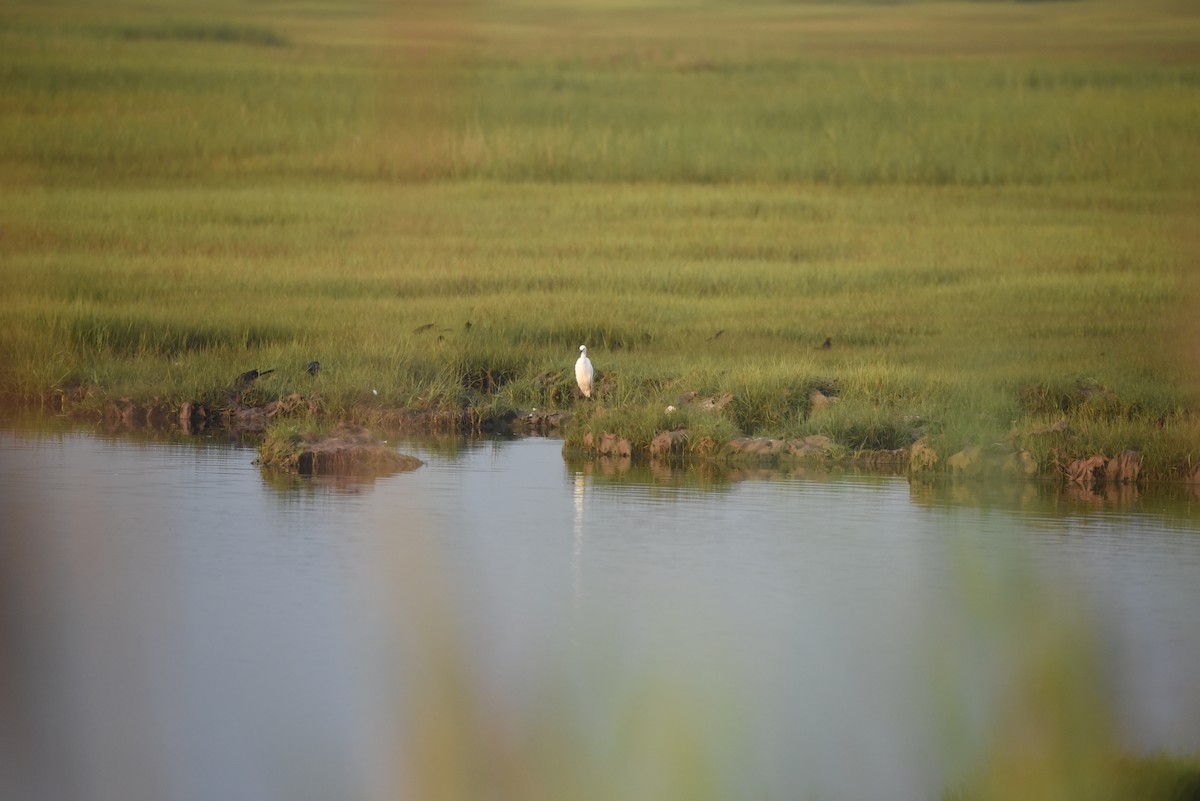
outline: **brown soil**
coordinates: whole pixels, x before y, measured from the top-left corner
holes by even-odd
[[[349,425],[341,425],[324,436],[305,433],[300,435],[301,443],[297,449],[277,456],[265,455],[259,460],[260,465],[292,471],[304,475],[321,475],[362,474],[380,475],[417,469],[424,463],[415,457],[400,453],[380,442],[376,436],[366,428]]]

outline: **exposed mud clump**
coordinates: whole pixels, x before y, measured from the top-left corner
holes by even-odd
[[[913,473],[932,472],[935,468],[940,459],[939,454],[923,439],[918,439],[911,447],[909,462],[909,470]]]
[[[382,443],[368,429],[356,426],[342,425],[322,436],[303,431],[283,443],[267,441],[260,447],[259,464],[305,475],[383,475],[416,469],[424,464],[414,456],[400,453]]]
[[[1127,450],[1111,458],[1099,455],[1074,460],[1066,468],[1067,482],[1089,488],[1103,487],[1107,485],[1137,484],[1141,473],[1140,452],[1132,450]]]
[[[625,458],[631,458],[634,448],[630,440],[607,432],[602,433],[598,436],[594,436],[590,431],[584,435],[583,444],[586,449],[594,450],[598,455]]]
[[[1036,476],[1038,469],[1036,461],[1028,451],[1014,449],[1007,443],[995,443],[987,447],[971,446],[955,453],[945,460],[945,470],[956,478],[1031,478]]]
[[[539,410],[535,408],[529,411],[512,411],[494,419],[485,424],[485,431],[489,428],[493,430],[521,430],[544,434],[561,431],[564,426],[571,420],[571,413],[564,411],[551,411]]]
[[[319,407],[319,397],[315,395],[305,398],[296,393],[259,405],[248,404],[237,398],[231,398],[227,404],[218,408],[207,407],[199,403],[185,402],[179,407],[176,417],[180,431],[190,435],[212,430],[220,430],[252,434],[264,432],[271,421],[278,417],[290,415],[306,409],[310,414],[315,414]]]
[[[681,456],[685,454],[688,441],[688,432],[682,429],[671,431],[664,431],[658,434],[650,443],[649,450],[652,457],[660,457]]]
[[[240,402],[233,402],[219,413],[224,428],[244,433],[256,433],[263,432],[271,420],[279,416],[291,414],[307,406],[310,412],[314,410],[315,399],[306,400],[298,394],[294,394],[272,401],[260,406],[247,405]]]
[[[824,460],[839,455],[841,451],[831,439],[823,435],[812,435],[804,438],[778,439],[763,437],[739,437],[731,439],[725,446],[724,452],[727,458],[754,457],[766,457],[767,461],[779,458],[808,459]]]

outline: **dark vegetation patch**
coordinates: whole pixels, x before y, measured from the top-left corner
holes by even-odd
[[[502,354],[461,352],[452,358],[449,368],[460,386],[465,390],[481,394],[490,394],[517,378],[522,372],[525,366],[523,362],[514,357]]]
[[[1093,418],[1109,420],[1138,413],[1140,409],[1136,405],[1122,402],[1115,392],[1101,384],[1085,379],[1075,379],[1061,382],[1045,382],[1026,384],[1019,388],[1019,398],[1022,408],[1032,414],[1050,415],[1059,414],[1081,414]]]
[[[882,420],[864,421],[848,421],[842,425],[834,424],[822,427],[825,433],[837,442],[854,451],[891,451],[910,447],[916,440],[919,433],[912,425],[900,420]]]
[[[289,41],[285,36],[269,28],[253,25],[222,23],[194,23],[179,22],[153,25],[128,25],[117,29],[117,35],[121,38],[134,41],[145,40],[242,44],[279,47],[288,45]]]
[[[590,350],[631,350],[650,344],[653,336],[646,330],[622,326],[582,325],[565,324],[561,325],[543,325],[515,328],[508,333],[513,344],[561,346],[565,351],[576,351],[580,345],[586,345]]]
[[[151,354],[168,357],[190,352],[213,348],[255,348],[290,338],[282,330],[267,326],[252,325],[239,329],[206,325],[191,325],[172,321],[152,320],[136,316],[90,312],[72,317],[65,324],[65,334],[70,343],[82,350],[103,352],[121,356],[131,356],[137,354]]]
[[[790,423],[807,418],[812,409],[812,396],[814,392],[826,395],[837,395],[837,384],[835,380],[824,377],[811,377],[792,381],[748,383],[734,390],[732,399],[725,408],[737,428],[748,435],[784,427]]]
[[[573,374],[562,370],[553,370],[542,373],[534,379],[540,398],[540,407],[560,407],[567,406],[579,393]],[[599,385],[601,376],[597,373],[597,385]]]

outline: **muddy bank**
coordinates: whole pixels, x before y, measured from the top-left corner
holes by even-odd
[[[283,439],[266,439],[260,447],[258,465],[308,475],[365,475],[378,476],[417,469],[424,464],[420,459],[397,451],[389,446],[367,428],[343,424],[324,434],[301,432]]]
[[[469,408],[436,410],[380,409],[363,409],[350,413],[354,422],[367,422],[383,430],[404,431],[470,433],[521,432],[547,434],[561,431],[571,419],[571,413],[566,411],[508,411],[498,415]],[[213,428],[229,429],[241,433],[262,433],[273,419],[306,410],[315,417],[321,416],[318,396],[305,397],[292,395],[285,398],[260,405],[248,405],[237,402],[215,409],[209,409],[200,404],[184,403],[178,414],[179,427],[187,434]]]
[[[32,402],[9,398],[2,401],[0,405],[30,411],[59,414],[81,421],[99,422],[111,430],[176,429],[187,435],[207,433],[263,434],[272,421],[306,413],[317,419],[326,418],[320,396],[295,394],[261,403],[247,403],[235,398],[216,402],[188,401],[178,404],[159,401],[139,402],[128,398],[110,399],[98,404],[91,393],[56,393]],[[546,434],[560,432],[573,416],[567,411],[509,411],[498,414],[466,407],[454,409],[387,409],[363,406],[346,412],[344,422],[366,424],[381,430],[432,433],[476,434],[509,431]]]
[[[1059,514],[1064,506],[1101,511],[1119,511],[1143,508],[1143,504],[1170,501],[1193,505],[1200,499],[1200,485],[1177,482],[1131,483],[1090,486],[1044,478],[1037,480],[977,480],[956,478],[945,473],[928,474],[919,478],[908,475],[907,467],[890,460],[848,459],[826,462],[807,460],[781,459],[769,465],[743,460],[637,458],[586,454],[576,449],[563,450],[568,471],[610,484],[642,484],[719,489],[747,481],[793,479],[821,483],[851,476],[879,478],[889,476],[906,479],[913,502],[923,505],[1021,509],[1031,511],[1050,509]]]
[[[647,447],[640,447],[630,440],[612,433],[584,434],[581,451],[620,464],[622,460],[709,460],[736,466],[753,465],[769,467],[796,463],[819,464],[909,475],[915,480],[930,480],[947,477],[962,480],[1058,480],[1077,490],[1080,497],[1105,496],[1131,492],[1145,484],[1139,451],[1128,449],[1110,457],[1102,454],[1072,459],[1061,458],[1041,466],[1031,453],[1003,441],[986,447],[976,445],[944,456],[922,439],[910,447],[887,450],[850,450],[822,434],[798,438],[736,437],[722,444],[707,438],[694,439],[685,428],[658,433]],[[1200,486],[1200,468],[1189,475],[1184,483]]]
[[[271,421],[278,417],[287,416],[304,411],[315,416],[319,410],[319,398],[313,396],[306,399],[296,393],[284,398],[257,405],[248,405],[236,400],[219,407],[211,408],[202,404],[186,402],[179,408],[177,419],[180,429],[186,434],[200,433],[210,429],[230,430],[236,433],[263,433]]]
[[[1147,471],[1141,452],[1130,449],[1115,453],[1063,454],[1056,452],[1040,462],[1029,452],[1008,441],[943,453],[922,438],[907,447],[884,450],[860,450],[847,447],[821,434],[801,438],[737,437],[721,443],[693,435],[684,428],[659,432],[649,443],[637,443],[616,433],[585,434],[574,444],[583,454],[614,459],[706,460],[769,468],[793,462],[910,474],[917,481],[946,477],[958,480],[1051,480],[1092,491],[1147,484]],[[42,399],[40,408],[80,419],[99,419],[111,430],[150,428],[176,429],[187,435],[215,432],[262,435],[274,420],[300,415],[325,418],[320,396],[295,394],[261,403],[245,403],[236,396],[214,403],[191,401],[175,406],[161,402],[140,403],[124,398],[100,402],[90,393],[58,393]],[[423,410],[365,407],[348,410],[343,421],[372,427],[377,431],[469,435],[496,433],[567,435],[574,417],[570,411],[537,409],[502,411],[472,408]],[[1200,486],[1200,467],[1189,465],[1153,465],[1157,483],[1179,483]],[[679,403],[696,403],[706,410],[718,411],[733,397],[728,395],[707,400],[681,396]]]
[[[274,420],[305,414],[317,419],[328,419],[319,394],[304,395],[296,394],[261,402],[247,402],[237,396],[211,401],[192,400],[177,404],[157,400],[135,401],[130,398],[101,399],[91,390],[48,394],[32,402],[26,399],[0,397],[0,406],[34,412],[58,414],[84,422],[98,422],[111,431],[148,429],[177,430],[186,435],[218,433],[262,435]],[[346,411],[341,422],[366,425],[381,431],[472,435],[494,433],[561,434],[573,418],[571,411],[538,409],[495,411],[466,407],[447,409],[413,409],[364,406]]]

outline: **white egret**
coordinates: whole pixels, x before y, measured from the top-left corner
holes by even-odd
[[[591,398],[594,373],[593,367],[591,362],[586,355],[586,345],[580,345],[580,355],[575,365],[575,374],[578,385],[581,391],[585,397]]]

